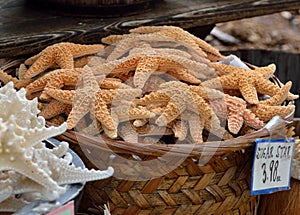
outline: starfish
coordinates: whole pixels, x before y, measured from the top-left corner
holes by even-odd
[[[209,80],[202,83],[203,86],[212,88],[235,89],[239,89],[241,93],[245,100],[251,104],[258,104],[259,102],[257,93],[266,94],[272,96],[281,88],[268,80],[268,75],[269,77],[270,72],[269,70],[274,71],[274,66],[272,65],[265,67],[252,70],[248,70],[241,68],[234,67],[229,65],[225,65],[233,70],[227,75],[225,75]],[[289,98],[294,99],[298,98],[298,96],[290,94]],[[262,73],[261,70],[267,70],[267,73]]]
[[[290,114],[294,112],[296,106],[292,105],[284,106],[279,106],[288,98],[289,94],[289,92],[292,83],[289,80],[275,95],[269,99],[261,101],[260,103],[249,108],[259,119],[265,122],[269,121],[270,120],[276,115],[278,115],[282,117],[285,117]]]
[[[225,130],[220,126],[220,122],[219,120],[213,111],[205,101],[204,99],[197,94],[189,90],[188,85],[178,81],[174,81],[172,82],[167,82],[161,85],[160,88],[157,92],[161,95],[160,99],[164,100],[165,98],[164,94],[168,96],[169,100],[166,107],[161,115],[155,121],[157,125],[161,126],[165,126],[172,121],[179,117],[185,110],[189,110],[198,114],[200,119],[203,120],[204,127],[208,130],[215,134],[220,135],[220,130]],[[143,98],[141,99],[144,103]]]
[[[213,109],[218,116],[223,119],[227,119],[228,129],[231,133],[236,134],[240,131],[244,123],[256,129],[262,128],[264,125],[264,123],[256,117],[256,115],[249,110],[247,108],[246,103],[243,99],[233,96],[227,95],[229,94],[224,94],[224,99],[220,99],[212,100],[210,104]]]
[[[67,121],[69,129],[75,127],[79,120],[90,111],[95,114],[95,118],[101,122],[102,128],[112,134],[112,131],[115,131],[113,136],[108,135],[108,136],[116,138],[117,122],[113,120],[109,111],[107,105],[118,105],[124,101],[124,100],[131,101],[135,98],[140,95],[142,91],[139,89],[109,89],[111,90],[100,89],[97,82],[93,81],[92,85],[88,85],[84,83],[82,89],[74,90],[64,90],[48,88],[44,90],[48,95],[61,102],[67,104],[73,104],[73,108],[68,117]],[[87,78],[91,79],[92,71],[88,76],[86,72],[83,79]],[[80,102],[84,102],[83,104]]]
[[[25,64],[29,65],[32,64],[27,71],[24,76],[25,79],[28,79],[34,77],[53,65],[56,64],[61,68],[66,69],[74,69],[74,58],[81,57],[85,55],[95,54],[103,50],[104,46],[100,44],[92,45],[88,45],[76,44],[68,42],[61,42],[63,43],[58,43],[47,47],[38,54],[26,60]]]
[[[1,69],[0,70],[0,81],[1,81],[5,84],[9,83],[7,82],[12,82],[14,83],[14,87],[17,89],[22,89],[20,88],[25,87],[31,82],[33,81],[31,80],[21,80],[17,78],[12,76]]]
[[[59,115],[63,113],[65,113],[69,114],[69,112],[72,107],[70,104],[66,104],[58,101],[54,99],[53,98],[50,102],[43,107],[39,115],[40,116],[44,117],[45,119],[49,119]]]
[[[75,87],[81,77],[83,69],[81,68],[77,68],[75,69],[57,69],[50,72],[39,78],[31,83],[26,87],[27,95],[27,96],[31,94],[36,92],[43,91],[45,87],[56,88],[61,88],[66,85]],[[45,98],[48,97],[43,92],[41,96]]]
[[[130,30],[131,33],[148,34],[155,36],[161,36],[173,39],[187,44],[197,51],[200,54],[204,52],[204,56],[206,55],[209,60],[214,61],[227,59],[222,55],[220,54],[218,50],[213,47],[203,40],[193,35],[179,27],[173,26],[143,26],[141,27],[135,28]]]
[[[200,56],[207,57],[212,61],[222,60],[226,58],[220,54],[218,50],[214,48],[209,44],[186,31],[181,28],[173,26],[144,26],[129,30],[132,33],[128,35],[118,35],[114,36],[114,35],[102,39],[102,42],[110,44],[120,41],[125,38],[135,37],[139,37],[144,36],[145,37],[141,39],[147,39],[145,36],[149,36],[150,40],[154,40],[158,37],[158,40],[162,38],[171,39],[185,44],[189,46],[195,50]]]
[[[175,55],[162,56],[157,54],[151,55],[145,55],[142,54],[138,55],[131,55],[118,60],[110,61],[93,68],[96,74],[98,73],[102,74],[113,75],[117,73],[122,73],[130,71],[135,70],[133,81],[135,86],[142,89],[145,83],[150,76],[152,74],[156,72],[167,72],[171,69],[171,74],[178,73],[184,75],[176,75],[180,80],[189,81],[200,83],[196,79],[202,78],[205,79],[209,76],[214,76],[214,69],[210,68],[207,64],[199,63],[186,58]],[[186,75],[187,69],[190,75]],[[192,80],[191,76],[194,76]]]

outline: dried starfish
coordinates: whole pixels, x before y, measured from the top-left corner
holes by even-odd
[[[248,70],[227,65],[225,66],[232,68],[232,72],[226,75],[209,80],[202,83],[203,86],[212,88],[235,89],[239,89],[241,93],[245,100],[251,104],[258,104],[259,102],[257,93],[266,94],[271,96],[275,95],[280,88],[272,82],[268,80],[266,73],[264,73],[260,72],[265,69],[268,71],[269,68],[272,72],[274,68],[273,64],[267,67],[259,68],[252,70]],[[289,98],[294,99],[298,98],[298,96],[290,94]]]
[[[111,75],[118,73],[122,73],[130,71],[135,70],[133,81],[135,86],[142,89],[149,76],[155,72],[168,72],[170,69],[172,74],[176,73],[185,74],[188,69],[190,76],[177,75],[177,78],[180,78],[180,80],[187,79],[186,77],[195,76],[193,80],[200,78],[208,78],[206,77],[214,75],[214,70],[206,64],[196,62],[180,56],[172,55],[165,56],[154,54],[156,55],[144,55],[131,55],[118,60],[111,61],[93,68],[96,73]]]
[[[66,69],[74,69],[74,58],[81,57],[87,55],[94,54],[101,51],[105,47],[100,44],[92,45],[88,45],[76,44],[68,42],[61,42],[63,43],[58,43],[47,47],[38,54],[26,60],[24,63],[28,65],[32,64],[27,71],[24,76],[25,79],[28,79],[34,77],[53,65],[56,64],[61,68]]]
[[[121,122],[133,120],[138,119],[147,119],[155,117],[155,114],[150,111],[144,107],[141,106],[133,107],[129,105],[118,105],[120,106],[112,107],[111,110],[111,114],[115,122],[119,123]]]
[[[260,120],[258,119],[256,115],[246,108],[246,102],[240,98],[226,94],[224,94],[224,99],[220,99],[214,100],[211,101],[210,104],[213,109],[218,116],[223,119],[227,119],[227,122],[229,131],[233,133],[233,134],[237,134],[240,130],[244,123],[256,129],[262,128],[265,124]]]
[[[16,89],[21,89],[19,88],[25,87],[31,82],[33,81],[31,80],[21,80],[17,78],[10,75],[4,71],[0,69],[0,82],[1,80],[4,84],[8,84],[7,83],[12,81],[13,82]]]
[[[54,99],[53,98],[50,102],[43,107],[39,115],[40,116],[44,117],[45,119],[49,119],[66,112],[69,114],[69,110],[73,107],[69,104],[66,104],[58,101]]]
[[[226,58],[225,57],[219,53],[219,51],[204,41],[179,27],[173,26],[144,26],[136,28],[130,30],[131,33],[150,34],[154,36],[156,35],[171,38],[177,41],[180,41],[189,45],[199,53],[199,54],[204,52],[208,59],[212,61],[222,60]]]
[[[266,122],[272,119],[275,115],[280,115],[278,116],[284,117],[290,114],[295,110],[295,106],[293,105],[284,106],[280,106],[284,100],[285,101],[288,97],[290,88],[292,83],[289,80],[274,96],[269,99],[261,101],[260,103],[249,108],[259,119],[265,122]]]
[[[160,126],[165,126],[169,123],[177,118],[181,114],[186,110],[189,110],[198,114],[200,119],[203,120],[204,127],[208,130],[215,134],[220,135],[220,131],[225,129],[220,126],[220,122],[219,120],[213,111],[205,101],[204,99],[195,93],[189,90],[188,85],[178,81],[174,81],[172,82],[167,82],[161,85],[160,90],[158,91],[161,95],[166,94],[169,98],[168,103],[163,113],[156,119],[156,124]],[[162,99],[165,99],[165,96],[162,96]]]
[[[102,39],[102,42],[111,44],[119,41],[127,37],[137,36],[141,34],[146,35],[152,38],[152,40],[156,38],[160,39],[161,38],[165,38],[174,40],[188,45],[196,51],[201,56],[208,57],[212,61],[221,60],[226,58],[220,54],[218,50],[214,48],[204,41],[198,38],[186,31],[181,28],[173,26],[144,26],[129,30],[133,34],[119,36],[119,35],[114,36],[114,35],[110,36],[106,38]]]

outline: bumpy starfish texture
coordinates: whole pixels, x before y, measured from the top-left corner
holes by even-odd
[[[269,71],[274,71],[274,67],[275,66],[271,65],[267,67],[259,68],[252,70],[248,70],[228,65],[225,67],[231,68],[232,72],[226,75],[209,80],[202,83],[203,86],[212,88],[235,89],[239,89],[241,93],[245,100],[251,104],[258,104],[259,102],[258,97],[258,93],[265,94],[272,96],[276,94],[276,93],[280,88],[272,82],[268,80],[268,78],[271,72]],[[292,99],[297,98],[297,96],[292,95]],[[268,72],[263,73],[262,70],[266,70]]]
[[[44,117],[45,119],[49,119],[59,115],[63,113],[69,113],[68,110],[69,110],[73,107],[70,107],[70,105],[60,102],[54,99],[52,99],[49,103],[44,106],[46,107],[43,107],[39,115],[40,116]]]
[[[9,82],[13,82],[16,89],[19,89],[26,86],[31,82],[33,81],[31,80],[23,80],[17,79],[17,78],[10,75],[4,71],[0,69],[0,81],[1,81],[5,84],[7,84]]]
[[[266,100],[261,101],[259,104],[255,105],[252,107],[250,107],[250,110],[256,115],[257,115],[259,119],[265,122],[266,122],[273,118],[276,115],[280,115],[278,116],[284,117],[294,112],[296,106],[292,105],[284,106],[279,106],[288,98],[290,87],[291,89],[291,82],[287,82],[277,93],[270,98]]]
[[[224,99],[219,99],[211,101],[210,105],[215,112],[219,117],[223,119],[227,119],[228,129],[228,130],[234,134],[237,134],[241,129],[244,123],[256,129],[263,128],[264,124],[256,115],[249,110],[248,110],[246,106],[246,102],[240,98],[233,96],[229,96],[228,94],[224,94]]]
[[[88,45],[76,44],[67,42],[63,42],[49,46],[43,50],[38,54],[26,60],[25,63],[29,65],[32,64],[27,71],[24,76],[25,79],[31,78],[39,74],[48,68],[56,64],[61,68],[66,69],[74,69],[74,58],[81,57],[85,55],[94,54],[101,51],[105,47],[101,44],[93,45]]]
[[[173,39],[177,41],[180,41],[189,45],[196,50],[199,54],[203,54],[208,56],[206,57],[212,61],[215,61],[225,59],[225,57],[220,54],[219,51],[204,41],[200,39],[186,31],[181,28],[173,26],[144,26],[133,29],[130,30],[131,33],[148,34],[167,37]]]
[[[112,35],[102,39],[102,42],[109,44],[115,43],[125,39],[127,43],[131,45],[132,41],[126,40],[128,38],[137,37],[138,40],[145,40],[149,39],[146,36],[152,37],[152,41],[156,39],[161,40],[164,38],[173,40],[184,43],[184,44],[188,45],[196,51],[201,56],[208,57],[212,61],[221,60],[226,58],[220,54],[218,50],[214,48],[204,41],[198,38],[186,31],[178,27],[172,26],[144,26],[129,30],[132,33],[128,35]],[[126,50],[127,45],[121,44],[122,50]]]
[[[186,81],[191,81],[194,83],[199,83],[198,78],[207,78],[207,76],[214,76],[214,69],[210,68],[207,64],[199,63],[183,57],[175,55],[169,55],[165,56],[157,54],[148,55],[148,54],[142,55],[144,54],[137,55],[135,54],[118,60],[110,61],[93,68],[95,71],[95,73],[106,74],[109,76],[113,75],[117,73],[121,73],[128,72],[133,70],[135,71],[134,75],[133,80],[134,85],[139,88],[143,88],[144,84],[153,73],[158,72],[166,72],[170,71],[171,74],[176,74],[176,78]],[[190,73],[187,76],[187,71]]]
[[[174,82],[169,82],[162,84],[160,88],[159,93],[167,95],[170,99],[164,111],[156,120],[156,124],[160,126],[165,126],[169,123],[175,119],[186,110],[189,110],[193,112],[197,113],[203,122],[205,128],[211,132],[222,137],[225,130],[221,128],[219,120],[213,111],[202,97],[191,91],[189,89],[188,85],[178,81],[172,81]],[[220,133],[222,130],[222,136]]]

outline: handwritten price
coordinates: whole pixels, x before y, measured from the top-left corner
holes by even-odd
[[[262,164],[261,167],[263,171],[263,176],[262,181],[264,184],[268,180],[271,182],[277,182],[281,181],[281,177],[279,176],[278,175],[279,160],[273,161],[275,160],[271,160],[271,162],[269,164],[269,168],[267,169],[267,164],[265,163]],[[268,171],[269,171],[269,178],[268,175],[267,170]]]

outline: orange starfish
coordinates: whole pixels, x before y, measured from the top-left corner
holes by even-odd
[[[286,117],[287,115],[292,114],[295,110],[295,106],[291,104],[287,106],[280,106],[288,97],[290,88],[292,83],[289,81],[272,97],[269,99],[261,101],[260,103],[249,108],[259,119],[265,122],[266,122],[270,120],[275,116],[277,115],[282,117]]]
[[[248,70],[231,66],[229,65],[224,66],[232,69],[232,72],[226,75],[209,80],[202,83],[203,86],[212,88],[235,89],[239,89],[241,93],[245,100],[251,104],[258,104],[259,102],[257,93],[266,94],[271,96],[275,95],[280,88],[272,82],[268,80],[270,73],[275,71],[274,69],[274,65],[270,65],[266,67],[259,68],[252,70]],[[291,94],[290,98],[295,99],[299,97]],[[261,71],[266,71],[265,73]]]
[[[140,37],[140,39],[148,39],[144,36],[149,36],[152,40],[164,38],[173,40],[184,43],[184,44],[188,45],[193,49],[201,56],[206,57],[212,61],[223,60],[226,58],[218,52],[219,51],[204,41],[200,39],[186,31],[181,28],[173,26],[144,26],[129,30],[132,33],[128,35],[113,35],[102,39],[102,42],[110,44],[118,42],[125,38],[136,37]],[[128,40],[126,44],[132,44]],[[140,36],[143,34],[144,38]]]
[[[163,56],[155,54],[156,55],[145,55],[142,54],[138,55],[131,55],[118,60],[111,61],[98,66],[92,68],[95,70],[95,74],[99,73],[100,74],[115,75],[113,74],[128,72],[133,70],[135,71],[133,79],[134,85],[139,88],[143,88],[143,87],[149,76],[155,72],[166,72],[171,71],[172,75],[173,73],[184,74],[176,76],[181,80],[189,82],[190,81],[194,83],[199,83],[199,78],[206,78],[214,74],[214,70],[206,64],[200,63],[175,55]],[[187,69],[190,74],[189,76],[186,71]],[[192,79],[189,77],[196,76]]]
[[[88,45],[76,44],[68,42],[61,42],[63,43],[58,43],[47,47],[38,54],[26,60],[25,64],[29,65],[32,64],[27,71],[24,76],[25,80],[31,78],[39,74],[48,68],[56,64],[61,68],[66,69],[74,69],[74,58],[81,57],[85,55],[95,54],[101,51],[105,47],[100,44],[92,45]]]
[[[226,94],[224,94],[224,99],[219,99],[211,101],[210,104],[212,108],[219,117],[223,119],[227,119],[228,130],[234,134],[238,133],[242,127],[244,123],[256,129],[262,128],[265,124],[260,120],[258,119],[256,115],[249,110],[248,110],[246,106],[246,102],[240,98]]]

